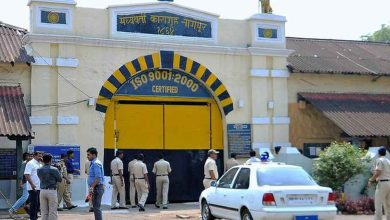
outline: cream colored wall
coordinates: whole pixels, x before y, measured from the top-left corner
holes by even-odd
[[[74,16],[76,22],[74,23],[75,29],[74,35],[79,36],[91,37],[98,38],[108,38],[110,29],[109,24],[109,14],[107,9],[98,9],[88,8],[76,7],[75,12],[75,18]]]
[[[251,70],[255,69],[280,70],[286,70],[286,56],[279,57],[262,50],[266,47],[264,43],[254,52],[248,49],[254,41],[251,28],[261,20],[240,20],[218,19],[218,37],[216,42],[192,41],[183,40],[162,42],[153,38],[146,38],[137,44],[127,44],[137,39],[127,38],[116,39],[111,36],[110,18],[109,10],[76,7],[68,5],[73,14],[73,29],[68,31],[54,30],[35,27],[31,29],[33,34],[44,34],[49,38],[55,35],[64,35],[38,42],[30,42],[36,52],[34,56],[50,58],[74,58],[78,60],[78,67],[45,66],[32,66],[31,89],[32,103],[37,104],[60,103],[85,100],[89,97],[97,98],[100,89],[109,76],[122,65],[138,57],[148,55],[163,50],[173,50],[177,53],[190,58],[209,68],[226,86],[233,100],[235,108],[226,118],[226,123],[252,123],[253,117],[271,117],[287,116],[287,78],[259,77],[251,77]],[[33,116],[51,116],[53,120],[51,124],[32,126],[38,135],[33,144],[76,144],[81,146],[82,166],[86,149],[91,146],[97,147],[100,154],[99,158],[103,158],[103,123],[105,115],[96,111],[94,106],[88,107],[86,101],[70,106],[58,108],[54,107],[41,109],[33,108]],[[288,124],[276,125],[271,124],[262,125],[253,125],[253,143],[261,143],[288,142]],[[80,119],[78,124],[68,125],[58,125],[57,116],[76,116]],[[36,5],[61,6],[55,4],[40,2],[35,2],[30,6],[33,10]],[[275,101],[275,108],[270,110],[266,107],[269,100]],[[239,100],[243,100],[245,106],[239,109],[237,105]],[[89,44],[86,40],[96,39],[97,43]],[[272,53],[286,53],[281,50],[277,51],[273,48]],[[36,21],[34,15],[32,21],[34,27]],[[80,88],[86,95],[79,91],[75,87]],[[284,44],[280,44],[277,48],[283,48]],[[270,47],[275,48],[276,44],[272,43]],[[68,39],[65,35],[73,36]],[[61,43],[66,39],[67,43]]]
[[[31,100],[30,98],[31,90],[30,82],[31,78],[31,67],[26,64],[16,64],[13,66],[9,63],[0,63],[0,85],[7,85],[14,86],[20,84],[22,91],[24,95],[24,102],[26,106],[28,114],[30,114],[30,110]],[[10,148],[15,149],[16,143],[15,141],[12,141],[5,137],[0,137],[0,148]],[[31,141],[23,141],[22,144],[23,148],[26,150],[28,145]]]

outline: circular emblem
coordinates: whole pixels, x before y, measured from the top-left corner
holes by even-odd
[[[264,28],[263,33],[264,38],[272,38],[273,34],[273,33],[272,29],[265,29]]]
[[[55,24],[59,22],[59,14],[56,12],[50,12],[48,15],[48,20],[50,23]]]

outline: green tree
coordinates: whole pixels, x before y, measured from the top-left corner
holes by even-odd
[[[318,161],[314,163],[313,170],[313,175],[320,185],[329,187],[336,191],[340,191],[343,185],[350,179],[358,174],[362,173],[365,169],[365,165],[362,160],[365,154],[363,150],[359,149],[348,143],[344,142],[333,142],[325,151],[320,154]]]
[[[361,36],[361,39],[364,41],[382,42],[390,43],[390,25],[382,24],[381,29],[377,31],[376,30],[373,34],[369,34]]]

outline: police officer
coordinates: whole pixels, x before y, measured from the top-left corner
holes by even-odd
[[[225,171],[225,172],[231,168],[235,166],[239,165],[239,163],[236,159],[237,154],[235,153],[231,153],[230,157],[231,155],[231,158],[226,162]]]
[[[64,203],[68,209],[74,208],[72,203],[70,199],[65,192],[65,190],[70,182],[68,178],[66,164],[65,166],[65,162],[67,159],[67,155],[65,154],[61,154],[61,160],[57,162],[55,166],[58,168],[62,178],[62,182],[58,183],[57,189],[58,205],[61,203],[62,199],[64,200]],[[58,211],[63,211],[63,209],[59,208],[58,207]]]
[[[154,163],[153,172],[156,176],[156,194],[157,192],[156,198],[156,202],[155,206],[159,209],[162,204],[163,209],[167,209],[169,185],[169,178],[168,176],[171,171],[170,163],[168,161],[164,160],[164,158],[163,154],[160,154],[159,157],[160,160]]]
[[[79,173],[79,170],[74,168],[73,164],[74,158],[74,151],[72,150],[68,150],[67,153],[67,159],[65,162],[66,168],[67,166],[67,175],[69,182],[70,183],[66,184],[64,199],[65,201],[65,198],[70,200],[69,201],[73,200],[72,199],[72,185],[74,177],[74,174]],[[68,209],[72,209],[77,207],[78,206],[73,204],[69,207],[70,206],[66,207],[64,205],[64,208]]]
[[[111,181],[113,188],[112,194],[111,209],[127,209],[125,202],[125,188],[123,176],[123,164],[122,160],[124,155],[122,151],[117,151],[116,153],[116,157],[111,162]],[[120,197],[120,202],[119,207],[116,207],[116,205],[118,193],[119,193]]]
[[[45,165],[37,170],[37,174],[40,180],[40,188],[41,188],[39,197],[40,199],[40,205],[42,217],[42,220],[57,220],[58,216],[57,211],[58,204],[57,191],[57,183],[62,181],[61,176],[57,168],[51,165],[52,161],[52,154],[45,154],[43,157],[43,161]]]
[[[217,165],[215,160],[217,159],[219,152],[213,149],[210,149],[208,152],[208,158],[205,163],[204,168],[204,177],[203,184],[205,189],[209,188],[210,186],[211,181],[216,180],[219,178]]]
[[[386,158],[386,148],[382,147],[378,150],[379,157],[375,163],[375,167],[374,174],[369,180],[369,186],[374,182],[378,182],[375,193],[375,220],[382,220],[382,206],[384,205],[386,215],[386,219],[389,220],[390,218],[390,206],[389,208],[390,200],[390,160]]]
[[[129,180],[129,192],[130,204],[132,208],[136,208],[135,196],[136,194],[135,184],[134,175],[134,165],[137,161],[137,155],[134,155],[133,161],[132,159],[128,164]]]
[[[138,197],[138,203],[139,211],[145,211],[145,207],[144,207],[148,196],[149,190],[149,182],[147,174],[148,174],[147,168],[145,163],[143,162],[144,160],[144,156],[143,154],[139,154],[137,158],[137,161],[134,165],[134,171],[133,176],[134,176],[136,192]]]

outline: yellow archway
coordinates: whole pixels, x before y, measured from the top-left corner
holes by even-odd
[[[96,110],[105,113],[106,112],[111,100],[121,86],[137,74],[149,69],[176,69],[184,72],[199,80],[209,91],[214,97],[222,111],[226,115],[233,110],[233,102],[224,84],[208,69],[206,67],[191,59],[180,55],[172,51],[160,51],[160,52],[140,57],[123,65],[111,75],[103,85],[100,91],[96,106]]]

